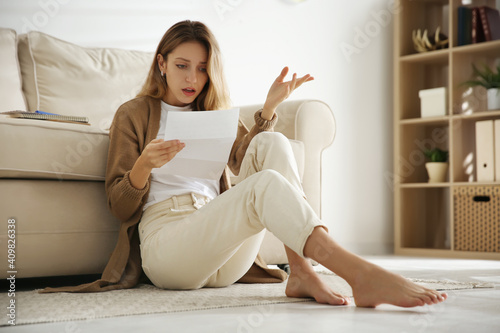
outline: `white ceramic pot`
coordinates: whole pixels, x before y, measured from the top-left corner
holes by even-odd
[[[448,163],[442,162],[428,162],[427,164],[426,162],[426,167],[429,177],[429,183],[434,183],[445,182],[446,180],[447,173],[448,169]]]
[[[492,88],[487,90],[487,96],[488,110],[500,110],[500,89],[498,88]]]

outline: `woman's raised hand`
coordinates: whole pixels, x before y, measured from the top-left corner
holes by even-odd
[[[149,169],[158,168],[164,165],[175,157],[177,153],[181,151],[186,145],[178,140],[173,140],[165,141],[161,139],[155,139],[150,142],[145,148],[142,153],[140,157],[141,161],[145,167]]]
[[[293,74],[292,80],[284,82],[285,77],[288,73],[289,69],[288,67],[284,67],[280,74],[273,83],[268,93],[263,109],[262,114],[262,118],[269,120],[273,117],[275,111],[278,105],[289,97],[292,92],[299,87],[304,83],[315,79],[312,76],[308,74],[298,79],[296,73]]]

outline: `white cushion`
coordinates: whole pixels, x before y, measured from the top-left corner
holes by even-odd
[[[109,137],[107,132],[98,128],[85,125],[37,120],[11,118],[0,114],[0,178],[72,180],[83,180],[104,181],[109,143]]]
[[[85,48],[33,30],[27,34],[19,36],[19,56],[23,81],[23,88],[30,111],[42,111],[67,115],[87,116],[91,124],[102,129],[108,128],[117,109],[122,103],[135,97],[142,86],[154,58],[153,53],[107,48]]]
[[[26,104],[23,96],[20,71],[17,54],[17,35],[15,31],[10,29],[0,28],[0,63],[2,67],[0,74],[0,112],[14,110],[26,110]]]

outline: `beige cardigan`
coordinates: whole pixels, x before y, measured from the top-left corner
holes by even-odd
[[[130,184],[129,176],[131,169],[148,143],[156,138],[159,128],[161,112],[161,104],[159,99],[144,96],[136,98],[122,105],[116,112],[110,132],[110,142],[105,183],[109,209],[121,222],[118,240],[100,280],[77,286],[54,288],[45,288],[39,293],[60,292],[96,292],[127,288],[131,288],[137,285],[141,279],[147,281],[142,269],[139,244],[138,225],[142,215],[144,205],[147,201],[151,180],[151,176],[144,189],[136,189]],[[264,120],[258,111],[255,115],[255,124],[249,132],[240,120],[237,136],[232,148],[228,164],[221,178],[221,193],[231,187],[229,180],[228,166],[237,175],[242,161],[250,142],[255,135],[263,131],[272,131],[277,121],[277,115],[270,121]],[[247,273],[237,282],[250,283],[264,283],[281,282],[286,279],[286,273],[280,270],[269,269],[258,255],[255,262]]]

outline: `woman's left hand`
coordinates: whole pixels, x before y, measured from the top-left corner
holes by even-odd
[[[299,87],[305,82],[310,81],[315,79],[312,76],[308,74],[300,78],[297,78],[297,74],[294,73],[291,81],[283,82],[289,70],[289,67],[284,67],[280,74],[273,83],[268,93],[262,112],[261,117],[268,120],[271,120],[278,105],[289,97],[292,92]]]

